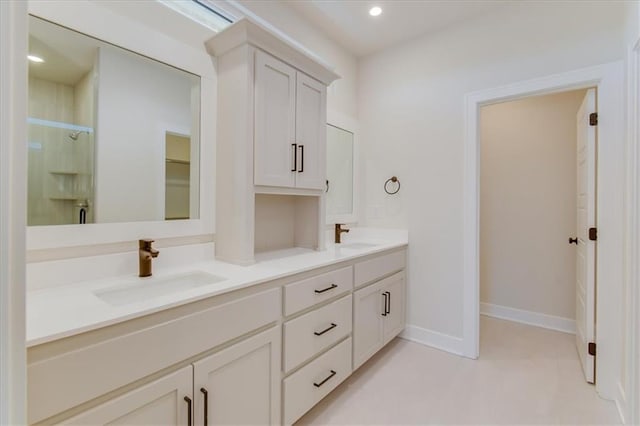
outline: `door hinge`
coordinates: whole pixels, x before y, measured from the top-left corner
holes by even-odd
[[[592,126],[597,126],[598,124],[598,113],[596,112],[589,114],[589,124]]]
[[[588,354],[592,356],[596,356],[596,343],[592,342],[589,342],[588,345]]]
[[[589,240],[593,241],[597,241],[597,228],[593,227],[591,228],[589,228],[588,233]]]

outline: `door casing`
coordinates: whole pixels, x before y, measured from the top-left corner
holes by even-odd
[[[592,87],[597,87],[599,117],[598,134],[599,148],[598,152],[597,203],[599,235],[596,279],[598,283],[596,315],[598,319],[596,330],[598,349],[596,376],[596,389],[602,398],[615,399],[622,355],[622,337],[620,333],[623,319],[619,307],[622,302],[624,259],[625,158],[624,95],[624,63],[619,61],[470,93],[465,96],[464,173],[464,195],[463,314],[463,356],[475,359],[479,354],[480,301],[479,296],[479,152],[479,111],[482,106],[538,95],[549,94]]]

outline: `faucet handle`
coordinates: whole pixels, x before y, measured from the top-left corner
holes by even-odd
[[[139,248],[145,250],[150,250],[153,242],[155,241],[152,239],[140,239],[139,242]]]

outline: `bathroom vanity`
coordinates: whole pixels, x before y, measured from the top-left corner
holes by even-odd
[[[110,63],[101,57],[121,55],[111,47],[68,32],[82,22],[82,32],[140,53],[147,58],[129,58],[136,63],[152,57],[186,72],[170,70],[170,75],[183,80],[181,123],[165,123],[146,109],[144,122],[152,129],[144,152],[158,151],[158,155],[144,155],[160,173],[148,173],[154,185],[141,189],[145,196],[155,193],[154,202],[143,202],[154,214],[105,219],[105,207],[118,213],[142,210],[126,200],[133,180],[118,184],[117,198],[95,206],[94,224],[32,227],[29,231],[27,326],[28,364],[28,424],[292,424],[334,389],[356,369],[404,329],[407,231],[353,230],[342,244],[327,244],[325,200],[329,185],[326,179],[327,86],[339,76],[315,56],[250,20],[242,19],[211,37],[204,45],[187,48],[167,38],[161,49],[150,35],[140,35],[138,26],[89,2],[72,14],[47,2],[30,2],[30,12],[44,19],[33,24],[52,31],[91,46],[88,76]],[[62,134],[52,136],[55,143],[89,139],[96,145],[96,160],[109,161],[105,148],[114,139],[129,141],[103,131],[114,126],[95,126],[77,134],[79,124],[64,122]],[[136,278],[137,254],[127,242],[150,237],[174,245],[160,246],[159,266],[151,277]],[[337,207],[331,214],[354,212],[353,168],[347,183],[332,182]],[[337,155],[353,167],[353,134]],[[97,24],[105,19],[128,35],[121,38]],[[111,159],[111,167],[121,167],[128,153]],[[98,117],[115,109],[98,107]],[[145,62],[145,66],[157,69],[167,67]],[[197,257],[188,255],[206,246]]]
[[[130,300],[112,296],[123,288],[122,280],[112,279],[42,290],[30,295],[30,305],[40,307],[29,316],[28,384],[29,423],[104,424],[112,422],[158,424],[292,424],[404,328],[406,232],[387,232],[382,238],[348,242],[321,252],[286,253],[246,268],[213,260],[153,277],[159,284],[199,276],[203,283],[157,296]],[[135,293],[143,280],[128,287]]]

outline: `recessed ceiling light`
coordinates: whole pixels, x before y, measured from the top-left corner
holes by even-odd
[[[35,63],[42,63],[45,61],[42,58],[34,55],[29,55],[27,56],[28,60],[29,60]]]
[[[373,7],[369,10],[369,14],[372,16],[378,16],[382,13],[382,9],[380,7],[376,6],[374,7]]]

